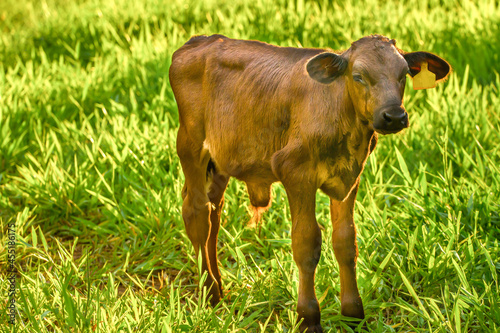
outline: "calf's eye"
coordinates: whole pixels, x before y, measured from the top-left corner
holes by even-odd
[[[363,79],[361,75],[357,74],[353,75],[353,80],[360,83],[364,85],[366,85],[366,83]]]

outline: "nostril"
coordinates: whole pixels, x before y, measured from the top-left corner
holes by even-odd
[[[392,118],[387,114],[389,113],[384,112],[383,115],[384,120],[388,123],[391,123],[392,122]]]
[[[408,114],[405,112],[401,121],[401,123],[403,126],[407,126],[408,124]]]

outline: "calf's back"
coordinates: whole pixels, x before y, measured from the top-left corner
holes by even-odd
[[[174,53],[170,73],[170,80],[179,108],[180,126],[195,143],[203,142],[202,148],[207,151],[203,156],[209,156],[220,171],[243,180],[251,181],[257,178],[267,178],[269,182],[278,180],[272,169],[272,156],[287,145],[290,141],[299,140],[316,122],[323,123],[329,119],[319,119],[320,111],[332,108],[321,104],[331,102],[331,97],[327,99],[314,96],[323,94],[326,86],[316,82],[309,77],[305,69],[306,62],[312,57],[326,50],[314,49],[279,47],[255,41],[233,40],[217,34],[209,37],[203,36],[194,37]]]

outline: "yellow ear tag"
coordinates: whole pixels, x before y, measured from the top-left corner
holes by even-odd
[[[433,88],[436,86],[436,75],[428,70],[428,66],[427,62],[422,62],[421,64],[421,68],[420,72],[413,77],[413,89],[416,90],[424,89]]]

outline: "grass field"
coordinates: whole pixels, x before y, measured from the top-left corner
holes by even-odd
[[[172,53],[193,35],[218,33],[237,38],[256,39],[283,46],[348,48],[351,41],[376,32],[397,39],[399,47],[407,51],[425,50],[441,55],[455,68],[449,81],[435,89],[417,92],[407,86],[406,105],[412,126],[400,134],[382,137],[362,176],[356,209],[359,248],[358,277],[369,332],[500,332],[500,102],[500,6],[498,1],[420,1],[418,7],[404,5],[402,1],[350,0],[335,3],[298,0],[209,1],[157,0],[131,1],[79,0],[70,2],[59,0],[3,0],[0,4],[0,220],[2,225],[0,247],[0,330],[6,332],[295,332],[298,273],[291,254],[289,207],[281,184],[273,186],[273,205],[264,216],[260,231],[245,227],[251,215],[244,184],[232,180],[228,188],[219,245],[219,257],[227,299],[215,309],[205,305],[206,301],[199,289],[198,263],[184,229],[180,212],[183,177],[175,150],[177,108],[167,78]],[[338,268],[331,248],[328,197],[317,193],[317,219],[324,228],[322,257],[315,278],[325,332],[350,331],[340,312]],[[8,236],[16,232],[17,318],[15,326],[8,324]]]

